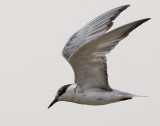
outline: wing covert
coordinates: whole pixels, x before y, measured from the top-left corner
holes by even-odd
[[[129,5],[125,5],[113,9],[104,13],[97,17],[87,24],[74,34],[72,35],[66,44],[62,52],[63,55],[68,62],[69,57],[79,48],[83,45],[105,34],[107,30],[109,30],[113,24],[113,20],[124,10],[128,7],[129,7]]]
[[[144,19],[133,22],[120,27],[105,34],[96,39],[92,40],[92,41],[85,44],[78,49],[74,54],[70,56],[69,61],[69,62],[71,65],[76,74],[77,80],[77,89],[79,90],[83,90],[95,88],[99,88],[107,90],[111,90],[110,86],[108,84],[108,80],[106,63],[106,59],[105,55],[111,51],[119,42],[121,40],[125,38],[129,33],[140,25],[150,19],[148,18],[146,19]]]

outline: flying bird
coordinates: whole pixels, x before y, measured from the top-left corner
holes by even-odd
[[[72,84],[68,84],[63,86],[58,90],[54,99],[51,103],[48,108],[49,108],[54,104],[59,101],[64,101],[76,103],[80,104],[93,105],[103,105],[107,104],[126,100],[131,99],[137,95],[117,90],[110,87],[108,80],[106,56],[120,41],[129,35],[129,33],[140,25],[149,20],[151,18],[147,18],[132,22],[128,24],[124,25],[109,32],[106,32],[113,26],[113,20],[123,11],[131,5],[125,5],[113,9],[109,11],[102,14],[96,18],[91,21],[83,27],[70,37],[63,50],[62,53],[64,57],[72,67],[75,75],[75,82]]]

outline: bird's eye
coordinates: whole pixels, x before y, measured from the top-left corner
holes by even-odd
[[[57,93],[58,96],[60,96],[64,94],[65,93],[67,89],[71,84],[67,84],[69,85],[66,85],[60,88],[58,92]]]

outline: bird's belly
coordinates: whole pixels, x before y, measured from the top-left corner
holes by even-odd
[[[94,105],[103,105],[111,103],[118,102],[120,99],[120,97],[114,94],[110,93],[90,93],[86,94],[82,93],[83,94],[79,94],[75,95],[75,97],[71,102],[77,103],[79,104]]]

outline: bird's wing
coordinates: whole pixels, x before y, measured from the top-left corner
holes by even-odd
[[[108,29],[113,25],[113,22],[112,22],[122,11],[126,9],[129,5],[125,5],[113,9],[109,11],[102,14],[96,18],[94,19],[74,34],[73,34],[69,40],[66,44],[62,52],[62,53],[66,60],[68,60],[71,55],[79,48],[86,43],[91,41],[105,34]]]
[[[96,39],[92,40],[92,41],[87,43],[82,46],[69,58],[69,62],[71,65],[76,74],[77,80],[77,90],[79,90],[84,91],[85,89],[92,88],[100,88],[108,90],[113,90],[109,87],[108,83],[108,79],[106,67],[106,59],[105,55],[111,51],[119,42],[121,40],[127,36],[130,32],[140,25],[150,19],[148,18],[146,19],[144,19],[133,22],[120,27],[107,33]]]

